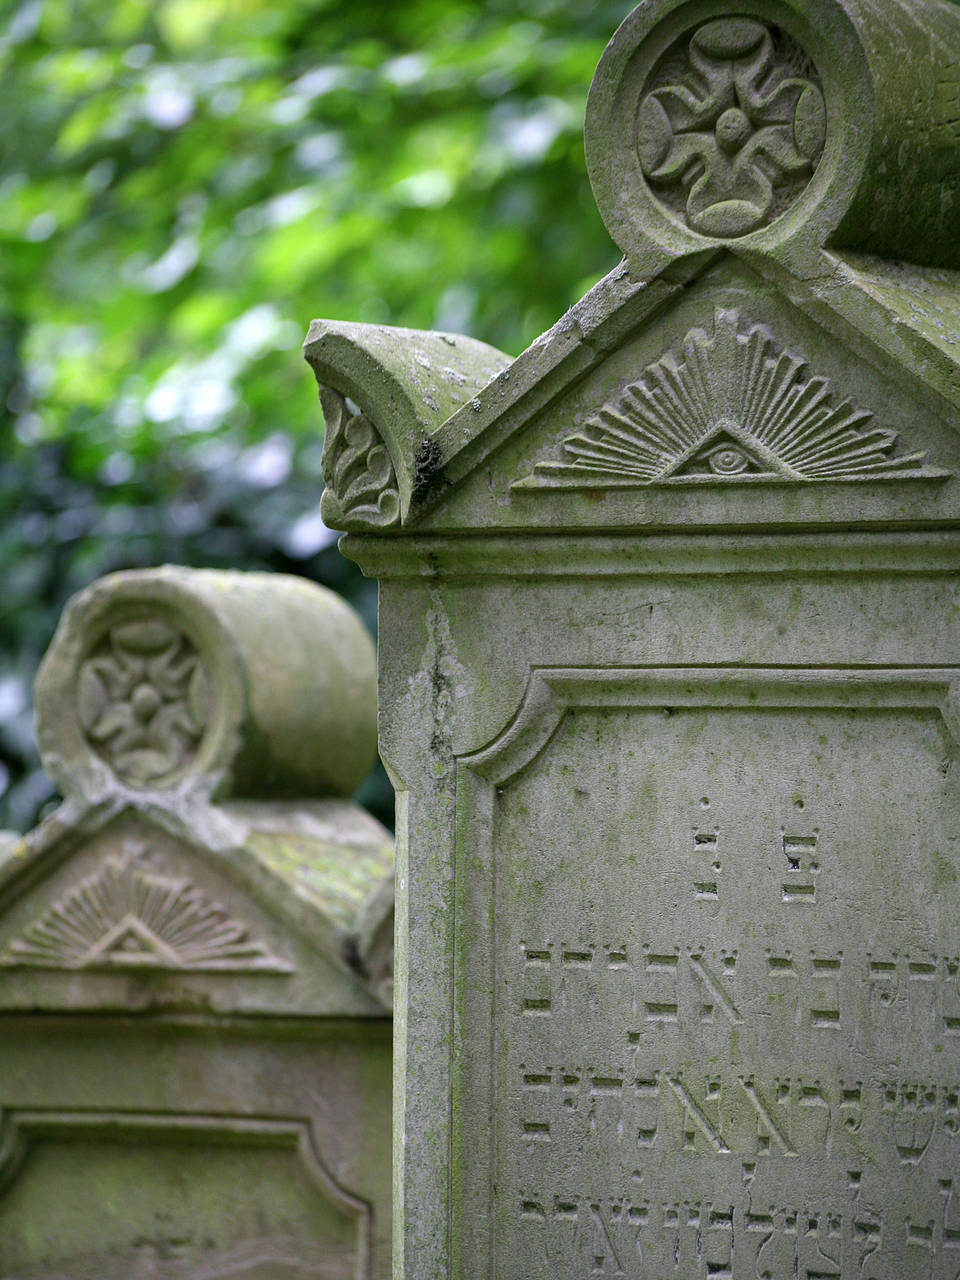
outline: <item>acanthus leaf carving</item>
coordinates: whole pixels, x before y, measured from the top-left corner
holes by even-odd
[[[65,970],[234,972],[290,973],[289,965],[278,959],[247,925],[232,917],[226,909],[184,877],[166,877],[149,872],[127,860],[109,859],[99,873],[82,881],[29,925],[10,945],[0,964]]]
[[[666,205],[695,231],[723,238],[745,235],[769,223],[798,198],[820,160],[826,136],[826,112],[818,78],[799,48],[785,33],[752,19],[728,17],[706,22],[672,48],[654,71],[638,110],[636,144],[642,170]],[[801,66],[807,74],[793,74]]]
[[[806,360],[779,347],[763,326],[742,321],[735,311],[716,310],[713,334],[699,328],[689,331],[681,345],[665,354],[588,420],[583,430],[563,440],[565,460],[540,462],[524,485],[591,483],[646,486],[674,484],[928,479],[950,474],[928,465],[927,452],[897,453],[898,433],[872,424],[873,414],[837,397],[829,379],[809,372]]]
[[[397,524],[400,518],[400,501],[396,473],[387,449],[371,421],[341,394],[324,386],[320,395],[326,426],[321,466],[326,486],[321,503],[321,513],[328,526],[339,528],[366,526],[387,528]]]

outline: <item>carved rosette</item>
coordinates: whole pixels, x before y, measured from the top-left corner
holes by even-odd
[[[193,759],[206,727],[210,709],[210,686],[205,668],[193,645],[182,632],[157,617],[115,623],[80,666],[77,684],[77,715],[88,743],[122,780],[134,786],[155,785],[181,771]]]
[[[386,528],[396,525],[400,518],[400,501],[396,474],[387,449],[370,420],[354,405],[336,391],[323,386],[320,395],[326,426],[321,465],[326,487],[322,498],[321,513],[328,526],[340,528],[371,527]]]
[[[636,145],[643,172],[662,205],[696,232],[713,237],[734,238],[762,228],[786,211],[800,196],[813,175],[823,151],[826,133],[825,105],[819,78],[811,62],[792,38],[776,27],[751,19],[730,17],[709,21],[676,41],[654,68],[643,90],[637,116]]]
[[[102,799],[111,793],[148,792],[160,803],[189,795],[260,798],[294,795],[350,794],[368,770],[375,743],[375,653],[361,620],[334,595],[301,579],[280,575],[227,573],[171,567],[127,572],[101,578],[70,602],[40,668],[35,688],[37,739],[45,769],[65,798]]]

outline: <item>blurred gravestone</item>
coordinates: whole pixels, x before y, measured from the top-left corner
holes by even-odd
[[[306,343],[328,413],[326,517],[350,533],[342,548],[380,582],[381,749],[399,793],[395,1276],[578,1280],[585,1276],[954,1280],[960,1269],[960,888],[958,745],[960,465],[960,13],[937,0],[880,8],[866,0],[712,4],[659,0],[639,6],[611,41],[596,74],[586,116],[587,157],[597,203],[626,260],[515,362],[463,339],[316,321]]]
[[[390,1008],[392,989],[393,850],[384,828],[346,799],[374,754],[374,650],[357,615],[331,592],[292,578],[167,569],[114,575],[97,582],[69,605],[37,681],[38,732],[46,767],[67,798],[59,811],[21,841],[0,846],[0,1277],[75,1280],[342,1277],[351,1280],[389,1274]]]

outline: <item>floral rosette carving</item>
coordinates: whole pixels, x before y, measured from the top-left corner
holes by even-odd
[[[668,52],[650,79],[637,117],[637,148],[643,172],[665,204],[701,234],[718,237],[739,237],[770,223],[800,196],[821,158],[826,134],[825,103],[816,76],[799,47],[783,33],[751,18],[723,18],[706,23]]]
[[[79,720],[88,741],[119,777],[135,786],[153,785],[182,769],[194,755],[208,722],[210,698],[208,678],[194,646],[181,632],[160,620],[148,619],[115,624],[79,671],[77,696]]]

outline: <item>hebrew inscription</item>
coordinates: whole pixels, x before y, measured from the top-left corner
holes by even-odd
[[[665,206],[696,232],[722,238],[742,236],[769,223],[793,204],[806,187],[822,155],[826,133],[825,106],[817,72],[796,42],[778,28],[748,18],[724,18],[706,23],[674,45],[652,72],[640,104],[637,119],[637,149],[643,172]]]
[[[946,474],[928,466],[926,452],[900,453],[897,432],[873,424],[873,414],[840,397],[829,380],[810,371],[804,359],[781,348],[763,325],[754,324],[731,311],[716,310],[711,333],[697,327],[587,421],[585,429],[563,440],[564,460],[539,463],[528,485],[550,481],[651,485],[917,479]]]
[[[187,879],[154,875],[127,860],[109,859],[101,872],[84,880],[62,898],[52,904],[10,946],[9,956],[0,957],[0,964],[60,969],[159,970],[214,972],[289,971],[249,929]]]
[[[114,624],[82,665],[78,677],[77,694],[79,719],[88,741],[119,777],[135,786],[154,785],[176,773],[192,759],[204,733],[210,710],[210,691],[207,673],[194,645],[181,632],[161,619],[147,618]]]
[[[584,1276],[741,1280],[902,1280],[906,1275],[958,1280],[960,1261],[960,906],[953,866],[958,799],[949,764],[954,747],[939,710],[742,707],[711,711],[691,706],[570,712],[542,755],[497,792],[497,994],[494,1010],[494,1254],[532,1260],[522,1274],[579,1280]]]

